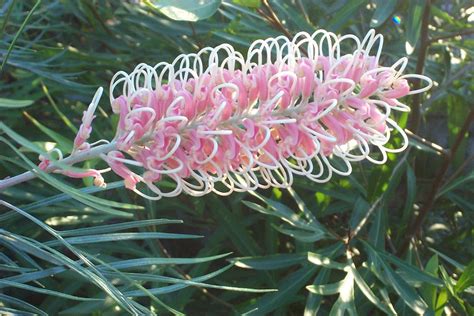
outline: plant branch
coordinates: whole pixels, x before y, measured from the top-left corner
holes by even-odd
[[[361,230],[365,225],[366,224],[368,219],[375,210],[382,198],[383,197],[379,197],[372,205],[365,215],[359,223],[354,229],[353,231],[349,231],[348,238],[348,242],[356,237]]]
[[[262,0],[263,7],[267,10],[269,14],[264,13],[263,11],[259,9],[258,12],[268,20],[272,24],[278,29],[284,33],[286,37],[290,38],[291,40],[292,36],[291,33],[290,33],[279,19],[275,12],[269,3],[268,0]]]
[[[70,155],[70,156],[62,160],[56,162],[52,162],[44,171],[49,173],[59,169],[61,164],[66,165],[71,165],[87,160],[98,157],[102,154],[108,153],[116,148],[115,141],[107,144],[101,145],[94,147],[89,150]],[[31,170],[15,176],[0,180],[0,192],[9,187],[28,181],[37,177],[38,175],[36,170]]]
[[[465,135],[468,131],[471,124],[474,120],[474,108],[472,108],[463,124],[459,133],[458,133],[454,143],[450,150],[448,155],[446,155],[444,161],[432,183],[432,185],[424,203],[415,219],[409,227],[399,249],[398,254],[400,256],[405,253],[413,237],[418,234],[427,215],[432,208],[436,199],[438,191],[442,186],[445,175],[460,145],[463,140]]]
[[[423,72],[427,51],[429,47],[428,30],[429,23],[430,17],[431,1],[427,0],[425,4],[422,21],[421,29],[420,48],[419,46],[417,61],[415,73],[421,75]],[[420,124],[421,118],[421,94],[415,94],[412,99],[413,100],[412,109],[412,114],[408,125],[410,130],[417,132]],[[414,81],[413,90],[419,89],[421,85],[421,80],[419,79]]]
[[[472,29],[469,29],[461,31],[454,33],[447,34],[431,38],[429,41],[430,44],[435,43],[439,40],[447,39],[452,38],[458,36],[469,35],[474,34],[474,28],[470,28]]]
[[[420,136],[414,133],[410,130],[408,129],[404,129],[404,130],[409,138],[412,138],[425,145],[431,148],[442,155],[445,156],[449,154],[448,151],[441,146],[435,143],[431,142]]]

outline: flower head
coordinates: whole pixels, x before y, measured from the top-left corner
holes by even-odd
[[[180,55],[171,63],[162,62],[153,67],[145,64],[138,65],[132,73],[119,72],[113,77],[110,89],[110,99],[113,111],[120,117],[114,142],[117,150],[102,156],[116,174],[124,178],[126,187],[150,199],[158,199],[164,196],[175,196],[183,192],[197,196],[213,192],[224,195],[232,193],[270,187],[287,187],[292,184],[294,175],[302,175],[315,182],[327,182],[333,174],[348,175],[352,172],[351,162],[365,160],[375,163],[384,163],[388,152],[398,152],[404,150],[408,144],[406,133],[390,118],[391,110],[406,111],[410,109],[398,100],[405,96],[426,91],[433,85],[429,78],[419,75],[403,75],[408,59],[403,57],[390,67],[380,65],[383,37],[372,30],[361,40],[352,34],[339,37],[332,33],[321,30],[311,34],[300,32],[291,40],[283,36],[255,41],[244,56],[227,43],[214,48],[206,48],[195,54]],[[80,147],[88,137],[93,116],[88,111],[84,116],[84,121],[76,147]],[[394,130],[402,136],[404,142],[399,149],[386,146]],[[424,80],[428,86],[412,91],[407,81],[414,78]],[[176,184],[167,192],[157,184],[165,177]],[[342,54],[342,48],[347,43],[356,46],[353,52]],[[139,190],[139,183],[146,185],[154,195],[148,196]],[[125,165],[133,165],[133,172]],[[336,168],[335,160],[341,161]]]

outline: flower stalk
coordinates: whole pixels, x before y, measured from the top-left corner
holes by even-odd
[[[53,161],[42,171],[48,172],[52,172],[63,169],[66,166],[70,166],[75,164],[81,162],[100,157],[100,155],[108,152],[115,149],[115,143],[107,143],[89,149],[89,150],[77,153],[58,161]],[[34,169],[15,176],[6,178],[0,181],[0,191],[12,186],[31,180],[37,177],[37,173]]]

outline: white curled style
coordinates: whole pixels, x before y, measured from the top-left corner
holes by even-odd
[[[321,29],[311,34],[299,31],[292,39],[282,36],[252,42],[245,56],[228,44],[205,48],[196,53],[179,55],[171,63],[161,62],[153,66],[141,63],[129,74],[121,70],[113,76],[109,91],[110,101],[121,120],[114,141],[119,142],[118,147],[131,158],[112,158],[117,162],[124,163],[153,174],[156,178],[140,175],[136,176],[152,194],[144,193],[140,186],[133,189],[137,194],[152,200],[179,195],[183,192],[193,196],[201,196],[212,192],[224,196],[236,192],[242,192],[271,187],[286,188],[292,185],[296,174],[318,183],[328,182],[333,175],[348,176],[352,171],[351,163],[361,161],[382,164],[386,162],[388,153],[399,153],[408,147],[408,139],[402,128],[390,117],[394,111],[408,112],[410,108],[395,98],[387,98],[398,93],[410,79],[425,81],[427,85],[403,94],[408,95],[426,92],[434,85],[428,77],[417,74],[403,74],[408,65],[408,58],[402,57],[389,67],[380,65],[384,37],[371,29],[362,39],[352,34],[341,36]],[[166,192],[149,179],[171,179],[175,187]],[[371,84],[376,80],[378,85],[372,92],[358,93],[366,81]],[[391,141],[393,131],[400,140],[398,149]],[[126,98],[126,106],[117,107],[117,98]],[[349,46],[355,47],[351,53],[344,50]],[[350,103],[351,99],[359,98],[360,103]]]

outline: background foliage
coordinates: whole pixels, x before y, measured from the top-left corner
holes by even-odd
[[[291,191],[270,190],[249,194],[236,194],[225,198],[209,195],[199,199],[186,196],[154,202],[146,201],[125,190],[110,174],[106,191],[92,187],[90,182],[42,174],[39,179],[1,191],[0,236],[0,313],[44,314],[108,314],[112,313],[222,315],[247,313],[256,315],[399,314],[473,314],[474,271],[473,254],[474,189],[472,121],[473,117],[473,31],[474,9],[470,1],[393,1],[240,0],[166,1],[24,1],[6,0],[0,7],[0,120],[0,177],[17,174],[37,163],[38,153],[56,146],[67,153],[83,113],[97,86],[105,86],[117,70],[131,71],[136,64],[172,60],[176,55],[227,42],[244,51],[252,40],[322,28],[342,34],[349,32],[361,36],[372,27],[385,36],[384,58],[388,63],[408,54],[410,72],[425,73],[436,82],[431,92],[407,100],[413,112],[396,118],[409,131],[411,147],[405,153],[391,156],[384,167],[360,163],[350,177],[335,177],[329,184],[315,184],[299,178]],[[101,102],[92,137],[112,139],[116,120],[104,96]]]

